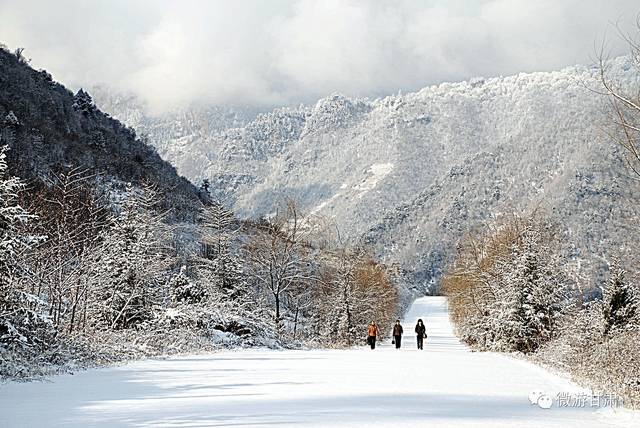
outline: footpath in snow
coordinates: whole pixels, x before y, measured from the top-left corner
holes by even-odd
[[[450,427],[573,427],[640,426],[640,413],[592,407],[559,408],[556,403],[549,410],[530,404],[528,397],[533,390],[543,392],[555,398],[558,393],[578,394],[586,392],[568,381],[528,362],[495,353],[473,353],[459,343],[452,332],[444,298],[427,297],[416,300],[402,323],[406,332],[402,350],[396,350],[387,342],[374,351],[364,347],[348,350],[289,351],[254,350],[229,351],[206,355],[136,362],[119,367],[95,370],[55,377],[50,382],[12,383],[0,386],[0,427],[165,427],[276,426],[309,427],[319,426]],[[416,349],[413,331],[417,318],[423,318],[429,335],[423,352]]]

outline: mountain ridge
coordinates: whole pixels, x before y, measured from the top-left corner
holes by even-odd
[[[626,177],[617,149],[602,138],[601,131],[607,127],[606,99],[590,90],[598,87],[597,67],[573,66],[559,71],[530,73],[430,86],[416,92],[373,99],[351,99],[337,93],[320,100],[313,106],[286,107],[260,114],[243,126],[224,129],[209,135],[190,133],[182,155],[169,155],[181,172],[194,181],[209,178],[218,198],[228,201],[242,217],[259,217],[270,213],[275,199],[293,196],[304,211],[323,216],[336,223],[347,238],[366,241],[383,261],[400,264],[421,290],[437,281],[459,236],[490,215],[529,209],[543,202],[554,217],[561,210],[567,217],[567,234],[577,230],[589,232],[576,244],[589,248],[599,245],[598,253],[618,245],[612,241],[625,238],[598,219],[599,231],[588,230],[600,210],[613,213],[613,192],[630,193],[636,184]],[[612,60],[612,69],[619,80],[630,83],[636,78],[627,56]],[[427,208],[419,195],[432,193]],[[617,215],[630,215],[630,207],[623,207]],[[152,144],[156,144],[153,133],[148,135]],[[382,220],[396,216],[393,222]]]
[[[154,147],[139,139],[135,131],[96,108],[89,96],[82,89],[75,95],[62,85],[53,81],[49,73],[32,69],[24,59],[4,49],[0,49],[0,120],[11,116],[15,119],[12,125],[2,127],[2,140],[12,149],[8,152],[12,172],[26,180],[45,182],[54,174],[58,174],[64,169],[81,169],[122,186],[129,182],[139,185],[146,183],[156,185],[161,192],[161,207],[172,210],[172,216],[178,219],[194,219],[200,203],[199,191],[186,179],[178,175],[174,167],[158,155]]]

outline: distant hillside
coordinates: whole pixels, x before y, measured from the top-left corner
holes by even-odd
[[[167,141],[164,127],[140,127],[154,145],[167,147],[166,158],[178,166],[178,171],[193,180],[209,178],[221,197],[229,198],[243,217],[258,217],[269,213],[274,199],[284,195],[295,196],[306,211],[332,219],[352,240],[365,239],[386,262],[399,263],[419,289],[436,283],[460,236],[486,217],[540,207],[562,223],[578,247],[568,250],[596,270],[602,263],[599,256],[623,245],[631,236],[618,227],[623,218],[635,215],[627,197],[638,190],[638,184],[629,179],[614,146],[605,137],[607,100],[589,89],[598,87],[596,68],[577,66],[555,72],[524,74],[428,87],[418,92],[372,100],[350,99],[336,93],[313,106],[278,109],[261,115],[244,125],[214,130],[172,123],[172,129],[184,129]],[[614,60],[612,70],[622,81],[637,80],[627,57]],[[115,108],[111,113],[121,118],[121,109]]]
[[[164,195],[163,207],[172,210],[172,217],[178,219],[192,219],[199,204],[197,189],[186,179],[178,175],[174,167],[160,158],[154,147],[138,139],[134,131],[96,108],[84,91],[77,97],[61,85],[53,81],[47,71],[35,71],[21,58],[0,48],[0,121],[4,121],[2,140],[10,145],[9,159],[12,172],[26,179],[44,178],[51,172],[57,172],[62,169],[80,167],[88,170],[93,174],[101,174],[102,179],[116,185],[130,182],[139,184],[144,181],[155,184]]]
[[[141,136],[150,140],[162,158],[179,164],[174,164],[180,171],[193,170],[195,175],[188,175],[196,183],[206,177],[197,175],[195,171],[202,170],[208,166],[210,162],[206,153],[199,150],[193,151],[194,147],[200,147],[203,140],[209,140],[222,131],[231,128],[243,127],[254,120],[259,112],[253,108],[245,107],[195,106],[174,111],[159,116],[147,114],[147,107],[133,95],[114,92],[103,86],[90,87],[90,92],[97,106],[102,110],[110,113],[117,112],[117,118],[131,127],[139,131]]]

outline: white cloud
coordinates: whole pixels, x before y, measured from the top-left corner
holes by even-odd
[[[548,70],[577,63],[586,63],[594,53],[594,46],[608,33],[609,46],[614,54],[624,53],[624,45],[615,35],[614,21],[629,31],[640,8],[636,0],[486,0],[430,1],[406,0],[354,1],[350,0],[230,1],[105,0],[88,2],[83,0],[46,1],[0,0],[0,40],[12,47],[23,46],[36,67],[48,68],[58,80],[75,87],[99,83],[135,92],[157,111],[193,102],[269,105],[310,101],[334,91],[363,96],[413,90],[430,84],[473,77],[511,74],[521,71]]]

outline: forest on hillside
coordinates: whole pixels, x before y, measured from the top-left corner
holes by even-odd
[[[595,391],[609,391],[623,398],[629,407],[640,407],[640,277],[637,268],[637,242],[627,246],[620,244],[616,250],[607,254],[608,270],[607,278],[603,279],[585,276],[571,251],[571,237],[562,221],[552,220],[547,212],[542,208],[523,214],[503,215],[478,225],[459,242],[454,263],[450,266],[443,279],[443,290],[448,299],[459,338],[474,349],[523,353],[537,362],[559,368]],[[609,144],[616,143],[622,150],[628,173],[640,180],[640,100],[637,87],[628,90],[609,73],[609,64],[602,56],[599,64],[602,92],[594,95],[608,97],[610,104]],[[633,62],[640,72],[640,46],[629,39]],[[633,236],[638,224],[634,221],[615,225]],[[638,194],[634,198],[633,220],[637,219]]]
[[[292,200],[274,200],[274,215],[253,221],[242,221],[212,197],[208,182],[197,189],[181,177],[132,131],[98,110],[89,95],[81,89],[74,95],[52,80],[46,72],[31,69],[20,50],[13,52],[1,49],[2,87],[0,94],[0,376],[7,378],[27,378],[64,370],[149,356],[228,347],[265,346],[272,347],[347,346],[363,342],[367,324],[374,318],[385,330],[400,312],[406,298],[394,284],[395,271],[377,261],[363,245],[347,245],[340,240],[339,226],[319,217],[303,214]]]

